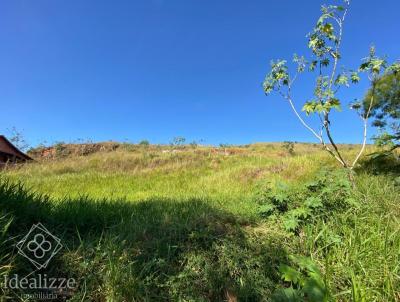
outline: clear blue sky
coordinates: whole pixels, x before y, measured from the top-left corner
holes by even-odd
[[[305,36],[315,23],[322,1],[222,0],[118,0],[114,1],[92,0],[1,0],[0,5],[0,133],[13,126],[23,131],[29,142],[34,145],[42,141],[69,141],[79,138],[90,138],[96,141],[128,139],[132,141],[147,139],[155,143],[168,143],[175,136],[183,136],[190,140],[203,140],[209,144],[292,140],[301,141],[315,141],[294,117],[288,106],[278,96],[264,97],[261,85],[272,58],[291,58],[293,53],[308,54]],[[371,43],[375,43],[378,54],[386,54],[391,61],[399,58],[400,4],[398,0],[365,1],[354,0],[345,27],[343,54],[343,63],[354,68],[366,54]],[[334,132],[340,142],[359,142],[362,130],[360,121],[354,122],[352,114],[335,115]],[[301,82],[296,91],[298,105],[310,97],[309,86]],[[348,98],[361,97],[367,86],[362,83]]]

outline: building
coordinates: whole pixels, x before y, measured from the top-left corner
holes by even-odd
[[[21,151],[2,135],[0,135],[0,166],[5,164],[8,163],[15,163],[29,161],[33,159]]]

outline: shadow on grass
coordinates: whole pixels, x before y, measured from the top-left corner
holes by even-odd
[[[92,200],[88,198],[54,201],[47,197],[28,192],[24,187],[18,184],[12,184],[0,179],[0,201],[2,213],[13,219],[7,235],[16,241],[22,238],[34,223],[40,222],[55,235],[61,238],[64,248],[52,261],[46,271],[48,275],[73,277],[78,281],[79,287],[73,294],[70,301],[210,301],[238,300],[243,301],[258,301],[270,296],[279,279],[276,269],[278,264],[287,258],[278,238],[259,236],[246,230],[246,222],[231,214],[214,207],[211,201],[194,199],[182,200],[153,199],[137,203],[122,201]],[[13,273],[25,273],[32,270],[31,264],[21,257],[6,258],[14,264]],[[9,251],[1,250],[2,256]]]
[[[389,175],[400,176],[400,160],[398,155],[389,154],[385,156],[384,155],[372,157],[371,156],[361,162],[359,168],[357,168],[357,172],[364,172],[376,175]]]

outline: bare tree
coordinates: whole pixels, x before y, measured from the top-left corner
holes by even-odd
[[[19,149],[23,151],[26,151],[30,147],[21,131],[20,131],[15,127],[10,128],[12,129],[7,129],[7,130],[9,133],[9,140]]]

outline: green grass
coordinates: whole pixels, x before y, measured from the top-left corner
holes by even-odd
[[[28,262],[15,255],[12,245],[25,235],[33,223],[41,222],[51,231],[61,238],[64,248],[52,261],[47,271],[49,275],[75,277],[80,287],[70,296],[71,301],[231,301],[268,301],[277,288],[291,285],[281,280],[278,265],[289,262],[289,255],[296,254],[310,256],[323,272],[329,289],[337,301],[397,301],[400,297],[400,220],[399,187],[395,187],[392,174],[360,170],[356,178],[357,186],[353,193],[360,206],[333,213],[328,219],[317,219],[311,224],[307,224],[296,234],[285,231],[282,226],[260,216],[258,211],[257,192],[267,183],[273,185],[283,181],[295,187],[311,179],[322,166],[335,167],[335,163],[318,146],[295,144],[295,156],[290,156],[279,144],[257,145],[227,149],[229,155],[204,147],[180,149],[176,152],[163,152],[161,147],[141,147],[40,161],[3,171],[0,183],[0,229],[4,242],[0,247],[0,274],[25,273],[32,269]],[[16,294],[3,289],[3,297],[10,296],[18,302]],[[345,150],[349,155],[356,150],[348,145]]]
[[[263,179],[274,181],[280,178],[296,179],[309,176],[312,171],[318,168],[317,163],[311,156],[287,157],[285,151],[278,146],[255,146],[251,148],[231,148],[232,155],[217,154],[211,153],[210,148],[198,148],[194,150],[184,150],[178,153],[164,153],[160,150],[145,151],[140,149],[132,152],[121,151],[97,153],[84,157],[74,157],[56,160],[44,161],[28,165],[20,169],[11,169],[6,175],[12,179],[20,180],[29,187],[38,192],[47,194],[56,199],[67,197],[75,198],[84,195],[97,199],[123,199],[134,202],[155,198],[186,199],[191,198],[206,198],[221,203],[224,208],[231,211],[240,211],[245,214],[252,208],[248,201],[251,197],[258,182]],[[319,152],[317,160],[321,158],[327,159],[325,153]],[[243,207],[248,209],[242,211]]]
[[[357,189],[355,195],[360,204],[359,207],[349,209],[343,213],[337,214],[331,219],[327,221],[320,221],[316,224],[304,227],[304,245],[298,246],[298,251],[303,254],[311,255],[328,275],[328,280],[337,300],[368,301],[398,301],[400,286],[399,266],[400,260],[400,216],[399,189],[393,186],[393,182],[386,177],[362,174],[357,177]],[[353,298],[351,290],[355,286],[360,296],[357,300]]]

